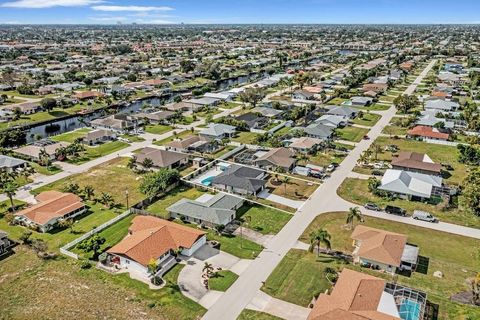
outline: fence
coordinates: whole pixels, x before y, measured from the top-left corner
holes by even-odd
[[[66,255],[75,259],[78,259],[78,255],[77,255],[70,251],[68,250],[75,246],[79,243],[97,233],[119,221],[131,214],[131,210],[128,210],[123,213],[112,219],[84,234],[78,238],[68,243],[62,247],[60,248],[60,252],[65,255]]]

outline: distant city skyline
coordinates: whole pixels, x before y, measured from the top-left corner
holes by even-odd
[[[0,0],[0,24],[114,24],[118,23],[159,24],[237,24],[241,23],[290,24],[302,23],[311,24],[480,24],[480,0],[459,0],[454,2],[445,0],[280,0],[169,0],[161,1],[149,0]]]

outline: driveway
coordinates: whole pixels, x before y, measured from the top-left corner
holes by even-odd
[[[247,310],[248,309],[264,312],[284,319],[293,320],[305,320],[308,316],[311,310],[311,309],[304,307],[299,306],[279,299],[274,298],[263,292],[259,290],[252,300],[247,306]]]
[[[225,270],[229,270],[239,275],[249,266],[251,260],[241,259],[222,251],[213,248],[207,244],[200,248],[192,257],[185,259],[182,263],[186,265],[181,271],[178,278],[178,284],[182,293],[187,297],[197,302],[206,308],[212,306],[223,293],[206,289],[202,282],[203,269],[206,262],[212,264],[215,269],[220,268]]]
[[[289,199],[288,198],[272,194],[267,190],[265,189],[260,194],[259,192],[258,197],[264,199],[277,203],[293,208],[297,209],[301,207],[304,203],[304,201],[300,201]]]

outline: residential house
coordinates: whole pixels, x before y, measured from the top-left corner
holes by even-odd
[[[261,129],[267,125],[268,124],[268,120],[266,117],[260,116],[258,114],[251,112],[249,112],[236,117],[237,120],[242,121],[246,123],[249,129]]]
[[[373,228],[362,225],[357,225],[351,236],[354,241],[354,245],[353,258],[354,262],[375,269],[384,271],[393,274],[398,270],[403,270],[414,271],[417,264],[419,247],[407,244],[407,236],[400,234]]]
[[[116,114],[107,117],[93,120],[90,122],[90,126],[96,129],[101,129],[110,130],[115,132],[119,134],[124,134],[129,132],[135,129],[138,123],[136,120],[132,119],[129,115],[123,114]]]
[[[0,155],[0,169],[3,170],[10,172],[14,172],[22,169],[28,166],[28,164],[26,161],[12,157],[4,155]]]
[[[168,123],[171,119],[176,117],[176,113],[172,111],[169,111],[161,110],[156,112],[148,113],[140,113],[133,115],[133,117],[142,120],[148,120],[150,123],[155,124],[164,124]]]
[[[101,92],[97,91],[82,91],[75,93],[73,96],[73,98],[80,100],[94,100],[100,97],[102,97],[105,95]]]
[[[347,125],[348,123],[348,118],[344,116],[334,115],[330,114],[326,114],[324,115],[323,115],[315,121],[315,123],[319,123],[333,128],[343,127]]]
[[[264,189],[266,184],[266,172],[254,168],[236,165],[231,165],[217,176],[213,177],[211,184],[214,188],[232,193],[244,195],[256,195]]]
[[[139,152],[136,156],[136,162],[142,165],[146,159],[150,159],[153,163],[153,167],[160,168],[167,168],[171,169],[178,168],[182,167],[187,164],[189,160],[189,156],[186,154],[159,149],[150,147],[146,147]]]
[[[420,116],[416,122],[416,124],[420,126],[424,126],[433,127],[440,123],[444,124],[442,126],[447,129],[452,129],[456,126],[454,121],[450,121],[446,118],[441,118],[437,117],[438,112],[434,110],[425,110],[427,111],[422,111]]]
[[[425,306],[427,302],[427,295],[423,292],[396,284],[388,283],[383,279],[344,268],[340,274],[333,288],[329,293],[320,293],[307,319],[308,320],[389,320],[422,319],[425,311]],[[410,308],[414,304],[417,308]]]
[[[323,143],[323,140],[309,137],[301,137],[299,138],[292,138],[287,141],[287,146],[292,149],[296,151],[296,152],[307,153],[311,150],[315,149]]]
[[[427,110],[432,110],[440,112],[453,112],[457,110],[459,106],[459,104],[455,102],[439,99],[435,99],[433,100],[428,100],[425,102],[424,109]]]
[[[244,201],[242,198],[223,193],[219,193],[215,195],[205,194],[194,200],[187,199],[185,198],[180,200],[166,209],[170,213],[170,217],[193,223],[198,224],[204,227],[208,227],[212,228],[220,225],[224,226],[232,222],[236,217],[236,211],[243,205]]]
[[[407,137],[420,140],[428,139],[445,141],[449,140],[450,136],[448,133],[441,132],[439,129],[431,127],[419,125],[418,125],[413,128],[407,131]]]
[[[209,98],[211,98],[226,101],[232,101],[236,94],[231,92],[226,91],[224,92],[219,92],[215,93],[211,92],[208,92],[204,94],[204,97]]]
[[[432,159],[426,154],[414,152],[402,151],[396,156],[394,156],[391,162],[392,168],[396,170],[401,170],[421,173],[431,175],[441,175],[442,165],[440,164],[434,163]]]
[[[202,137],[213,140],[221,140],[225,138],[230,138],[234,136],[236,132],[236,128],[233,126],[228,125],[224,124],[215,123],[211,123],[207,126],[208,127],[204,129],[198,134]]]
[[[304,130],[305,134],[309,137],[319,139],[323,141],[328,140],[332,138],[334,132],[334,128],[331,127],[320,123],[313,123],[304,128]]]
[[[327,114],[341,116],[341,117],[345,117],[347,119],[355,119],[360,110],[358,109],[346,106],[340,106],[342,107],[333,106],[335,107],[328,108],[326,112]]]
[[[116,140],[117,136],[118,135],[114,132],[110,130],[101,129],[97,129],[89,132],[87,134],[82,140],[84,144],[93,145],[100,144],[106,142]]]
[[[381,185],[377,188],[386,191],[399,197],[400,198],[412,200],[420,200],[429,199],[433,196],[441,196],[444,192],[442,181],[442,177],[435,175],[431,175],[415,172],[392,169],[387,169],[381,181]]]
[[[352,105],[357,106],[368,106],[373,103],[373,98],[371,97],[359,96],[355,96],[350,99]],[[372,92],[376,92],[374,91],[366,91],[371,93],[369,94],[373,96]]]
[[[216,98],[206,97],[200,97],[202,98],[191,99],[183,101],[184,104],[187,105],[190,110],[194,111],[204,107],[212,107],[218,105],[221,100]]]
[[[280,147],[282,148],[276,148],[270,150],[259,157],[254,161],[255,165],[265,170],[273,171],[280,168],[287,172],[291,171],[295,165],[296,161],[294,157],[295,153],[292,149],[286,148]]]
[[[67,147],[70,143],[62,142],[55,142],[48,140],[41,140],[32,144],[12,150],[17,154],[23,157],[36,162],[41,161],[40,156],[43,151],[48,155],[50,160],[55,160],[57,151],[58,149]]]
[[[5,106],[3,109],[8,110],[12,112],[16,109],[20,110],[21,114],[28,115],[33,114],[38,112],[43,111],[43,109],[39,102],[24,102],[26,103],[14,104]]]
[[[11,253],[13,248],[15,244],[15,242],[14,242],[8,238],[8,234],[5,232],[1,230],[0,231],[0,258],[7,255]]]
[[[282,110],[278,110],[273,108],[267,107],[259,106],[252,109],[252,112],[258,113],[265,117],[269,118],[273,118],[276,119],[280,118],[283,113],[284,115],[284,111]]]
[[[81,198],[72,193],[65,193],[51,190],[53,191],[45,191],[36,196],[35,198],[38,203],[15,213],[15,221],[30,227],[37,228],[42,232],[47,232],[56,226],[59,221],[66,219],[72,219],[80,215],[86,211],[85,205],[83,203]]]
[[[315,95],[315,93],[309,91],[301,90],[297,90],[292,94],[292,98],[295,100],[313,100]]]
[[[111,263],[119,268],[128,270],[129,272],[144,276],[149,275],[149,266],[153,260],[158,267],[154,272],[156,276],[161,276],[176,264],[176,256],[177,252],[184,256],[190,257],[200,248],[206,243],[206,233],[202,231],[165,220],[151,216],[136,216],[133,220],[126,237],[107,251]]]

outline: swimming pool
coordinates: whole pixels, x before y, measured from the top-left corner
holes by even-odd
[[[400,305],[399,311],[401,319],[404,320],[419,320],[420,318],[420,312],[421,307],[420,303],[414,301],[409,299],[404,299]]]
[[[201,181],[201,185],[202,184],[206,186],[210,186],[212,184],[212,180],[215,178],[212,176],[210,176],[206,178]]]

